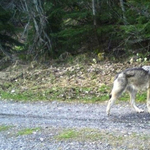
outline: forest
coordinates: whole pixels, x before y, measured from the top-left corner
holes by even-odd
[[[0,0],[0,58],[6,57],[12,61],[15,55],[24,60],[32,59],[36,60],[42,57],[45,59],[54,59],[65,53],[67,53],[73,56],[82,53],[90,53],[99,54],[103,53],[107,59],[114,58],[122,58],[135,55],[138,53],[142,57],[150,57],[150,3],[148,0]]]

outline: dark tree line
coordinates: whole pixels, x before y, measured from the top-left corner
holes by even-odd
[[[26,56],[34,58],[39,57],[51,57],[55,58],[64,52],[68,52],[72,54],[77,54],[81,52],[88,51],[96,53],[103,52],[107,55],[133,55],[136,53],[141,53],[144,57],[150,55],[149,47],[150,43],[150,2],[147,0],[0,0],[0,57],[6,56],[11,59],[13,54],[17,54],[26,57]]]

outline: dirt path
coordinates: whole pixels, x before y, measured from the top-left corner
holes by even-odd
[[[150,134],[150,115],[146,112],[139,114],[135,113],[127,103],[119,104],[114,106],[111,112],[111,116],[107,117],[105,113],[106,104],[82,104],[74,103],[56,102],[58,101],[50,102],[24,103],[19,103],[7,101],[0,101],[0,126],[7,126],[11,127],[7,130],[0,132],[0,149],[3,150],[33,149],[42,150],[40,149],[59,150],[59,149],[66,150],[77,150],[98,149],[112,149],[116,147],[119,149],[138,149],[140,148],[145,149],[150,143],[146,143],[150,138],[148,135]],[[63,139],[57,140],[54,138],[61,133],[64,129],[75,129],[80,131],[82,129],[95,129],[99,132],[103,134],[104,139],[106,136],[107,142],[102,138],[95,140],[88,139],[83,141],[76,139],[71,139],[67,140]],[[30,129],[40,128],[40,131],[36,131],[31,134],[27,135],[18,135],[19,131],[27,128]],[[139,136],[143,141],[143,145],[136,143],[129,147],[127,143],[128,137],[137,140],[139,140]],[[109,139],[108,134],[114,134],[114,137],[122,136],[127,139],[121,139],[117,146],[115,139],[115,144],[113,143],[113,139]],[[139,105],[146,110],[145,104]],[[120,147],[123,146],[123,148]]]

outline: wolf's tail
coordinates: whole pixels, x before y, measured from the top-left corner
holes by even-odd
[[[112,96],[112,95],[110,92],[109,97],[110,100]]]

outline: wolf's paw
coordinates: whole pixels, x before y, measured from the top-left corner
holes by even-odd
[[[150,113],[150,104],[148,102],[147,105],[148,113]]]
[[[106,115],[109,116],[110,116],[110,111],[107,111],[106,109]]]
[[[143,109],[137,109],[136,112],[141,113],[145,112],[144,111]]]
[[[150,113],[150,108],[148,108],[148,113]]]

